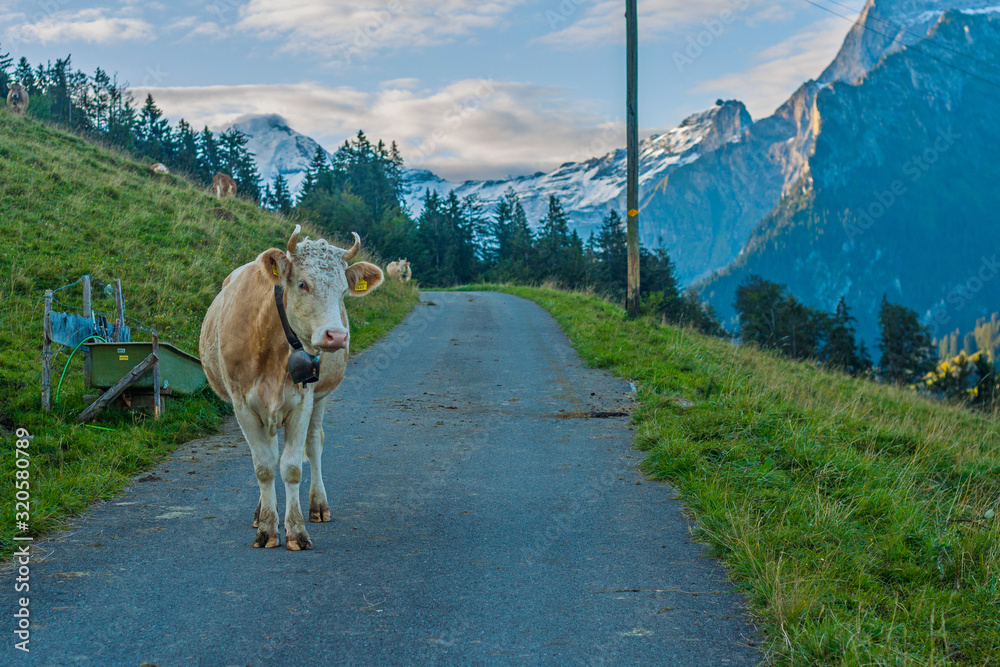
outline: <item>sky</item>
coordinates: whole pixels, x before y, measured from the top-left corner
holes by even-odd
[[[331,150],[362,128],[370,137],[398,142],[407,165],[427,168],[450,180],[497,178],[552,169],[563,163],[599,155],[624,146],[625,48],[624,2],[599,0],[476,0],[174,0],[170,2],[127,0],[0,0],[0,51],[36,64],[71,54],[73,67],[91,74],[98,67],[118,75],[140,99],[150,92],[169,118],[219,130],[246,115],[275,113]],[[712,106],[717,98],[742,100],[755,120],[769,115],[802,83],[818,76],[833,58],[862,6],[863,0],[815,0],[829,12],[805,0],[639,0],[639,115],[642,138],[671,129],[688,115]]]

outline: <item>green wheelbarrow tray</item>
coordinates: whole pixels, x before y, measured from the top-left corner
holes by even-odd
[[[110,388],[153,352],[151,342],[110,343],[87,343],[91,353],[91,386],[103,389]],[[172,345],[160,342],[159,348],[160,381],[175,393],[190,394],[204,386],[207,381],[199,359],[178,349]],[[153,390],[152,369],[134,381],[131,388]]]

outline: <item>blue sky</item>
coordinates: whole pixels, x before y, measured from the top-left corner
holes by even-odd
[[[279,113],[296,129],[333,148],[361,127],[372,136],[398,141],[406,159],[452,179],[500,177],[552,168],[566,161],[602,154],[624,143],[624,2],[569,0],[460,2],[456,0],[223,0],[158,2],[74,0],[13,0],[0,3],[0,50],[36,63],[72,54],[74,66],[91,74],[97,66],[118,74],[142,95],[150,91],[169,117],[219,129],[246,114]],[[639,0],[640,40],[640,122],[643,136],[670,129],[687,115],[711,106],[717,98],[744,100],[755,119],[768,115],[803,81],[818,76],[836,52],[851,24],[802,0]],[[854,18],[864,3],[859,0],[818,0],[833,11]]]

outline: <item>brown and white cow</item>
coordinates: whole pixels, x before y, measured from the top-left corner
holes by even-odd
[[[313,547],[304,523],[299,497],[303,452],[310,462],[309,521],[330,522],[331,514],[322,477],[323,417],[328,397],[344,377],[350,339],[349,324],[343,297],[368,295],[380,285],[384,276],[378,267],[365,261],[347,265],[360,249],[360,239],[354,233],[354,245],[347,251],[321,240],[300,239],[300,228],[297,224],[285,251],[274,248],[262,252],[254,261],[236,269],[227,278],[206,314],[201,331],[200,352],[205,373],[215,391],[234,406],[235,414],[251,450],[260,496],[253,524],[257,529],[253,547],[275,547],[280,545],[274,480],[277,467],[285,486],[285,517],[286,547],[291,550],[309,549]],[[296,355],[319,358],[318,381],[299,385],[290,375],[289,358]],[[294,353],[281,321],[275,287],[281,287],[281,300],[291,332],[305,350]],[[285,428],[284,446],[279,458],[277,431]]]
[[[236,181],[228,175],[220,172],[213,177],[212,188],[216,197],[220,199],[235,196],[237,189]]]
[[[17,115],[24,115],[28,106],[29,100],[29,96],[27,90],[23,87],[21,83],[15,83],[10,86],[6,100],[9,108]]]
[[[157,163],[150,166],[151,171],[156,174],[161,174],[161,175],[170,173],[169,169],[162,163]]]
[[[403,282],[409,281],[411,276],[410,263],[404,258],[387,264],[386,272],[390,277]]]

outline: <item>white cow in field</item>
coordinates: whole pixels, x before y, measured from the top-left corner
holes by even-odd
[[[379,267],[363,261],[348,265],[360,250],[360,239],[354,233],[354,245],[347,251],[321,240],[300,240],[299,225],[287,243],[287,252],[274,248],[264,251],[254,261],[236,269],[227,278],[206,314],[201,331],[200,352],[207,379],[218,394],[234,406],[236,417],[250,447],[261,496],[254,517],[254,547],[279,547],[275,485],[276,467],[285,485],[285,516],[286,548],[293,550],[313,548],[305,527],[299,496],[303,451],[310,462],[309,520],[313,522],[331,521],[331,514],[322,477],[323,417],[328,396],[344,378],[350,338],[349,324],[343,298],[369,295],[384,280]],[[277,431],[285,428],[284,446],[279,459]]]
[[[404,258],[387,264],[386,272],[390,277],[403,282],[410,281],[412,274],[409,261]]]
[[[10,85],[7,97],[7,103],[12,112],[18,115],[25,115],[29,102],[29,96],[27,91],[20,82]]]

